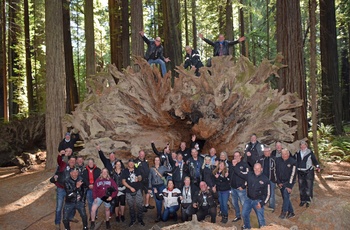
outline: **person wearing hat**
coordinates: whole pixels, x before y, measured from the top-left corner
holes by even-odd
[[[144,31],[140,31],[139,33],[148,47],[145,55],[145,59],[147,60],[150,65],[153,64],[158,64],[161,66],[162,76],[163,77],[164,77],[167,71],[166,69],[166,65],[165,63],[170,61],[170,59],[163,56],[163,47],[161,44],[161,39],[160,37],[156,37],[155,40],[150,40],[144,35]]]
[[[64,151],[61,153],[65,152],[67,156],[68,155],[71,154],[74,150],[74,146],[77,141],[78,140],[79,140],[79,133],[71,135],[70,131],[69,133],[68,131],[65,135],[64,139],[60,142],[58,148],[58,152]]]
[[[145,223],[143,221],[143,212],[144,212],[142,192],[141,190],[142,182],[142,177],[139,169],[135,168],[135,164],[133,159],[129,159],[128,163],[128,167],[123,170],[121,178],[122,178],[122,184],[126,187],[125,192],[126,196],[126,200],[129,207],[130,218],[131,218],[129,226],[130,227],[134,225],[136,221],[136,216],[137,218],[139,223],[143,226],[145,226]],[[136,213],[136,209],[137,207],[137,211]]]
[[[83,229],[88,229],[87,216],[85,208],[85,197],[87,188],[85,182],[84,184],[81,176],[79,176],[79,172],[78,168],[74,167],[69,170],[70,175],[65,181],[64,186],[66,194],[65,199],[65,204],[63,214],[63,222],[65,229],[70,230],[70,217],[71,213],[75,213],[76,209],[78,211],[82,219],[83,225]]]
[[[306,207],[310,207],[311,200],[313,197],[314,170],[314,165],[316,168],[317,172],[320,172],[320,166],[313,152],[313,151],[308,148],[308,144],[304,141],[300,141],[300,150],[296,152],[297,153],[293,156],[295,157],[297,161],[298,183],[299,184],[300,200],[301,200],[299,206],[304,206],[306,203]]]
[[[264,153],[263,157],[256,162],[260,163],[263,169],[263,173],[270,181],[270,190],[271,190],[268,209],[269,208],[273,213],[275,209],[275,190],[277,178],[276,175],[276,165],[275,158],[271,157],[271,149],[268,145],[264,145]]]
[[[118,160],[115,155],[115,152],[110,152],[109,154],[109,158],[106,157],[101,149],[99,145],[96,146],[96,147],[98,151],[99,156],[105,168],[109,171],[110,175],[113,175],[114,168],[116,163]],[[124,169],[124,164],[122,164],[122,168]]]

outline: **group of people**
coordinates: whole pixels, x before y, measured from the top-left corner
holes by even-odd
[[[90,228],[94,230],[98,207],[103,203],[105,212],[106,228],[110,230],[110,215],[114,212],[116,222],[123,222],[127,219],[125,215],[125,207],[128,206],[130,217],[130,227],[137,222],[145,227],[143,219],[144,212],[155,207],[150,204],[150,199],[154,197],[156,209],[155,222],[173,220],[178,221],[178,211],[182,221],[188,221],[195,213],[199,222],[209,216],[212,223],[216,223],[218,205],[222,223],[228,223],[228,203],[231,195],[235,214],[234,223],[243,219],[243,229],[251,229],[250,214],[253,208],[257,216],[259,227],[265,226],[264,210],[267,205],[269,210],[275,212],[275,186],[280,190],[283,202],[279,219],[291,218],[295,216],[294,209],[290,197],[298,175],[300,201],[299,205],[309,207],[313,196],[314,169],[320,170],[317,160],[305,141],[300,141],[300,149],[292,156],[289,150],[282,147],[281,142],[276,142],[275,150],[271,151],[270,147],[259,142],[255,134],[251,135],[250,141],[246,146],[244,152],[234,151],[231,162],[226,152],[221,152],[218,156],[215,148],[210,148],[208,155],[201,152],[201,142],[192,136],[190,148],[186,147],[186,142],[181,142],[180,147],[177,151],[172,151],[168,143],[160,152],[152,141],[151,146],[155,154],[153,166],[149,166],[145,153],[142,149],[136,159],[129,159],[125,167],[122,161],[116,158],[115,152],[110,152],[107,158],[97,145],[99,157],[105,167],[101,170],[97,167],[93,158],[89,158],[85,166],[83,157],[71,155],[74,143],[67,132],[66,138],[61,141],[57,159],[58,167],[52,181],[57,187],[57,201],[55,222],[56,229],[60,229],[63,208],[63,222],[65,229],[70,229],[70,222],[75,220],[74,216],[77,210],[82,219],[84,229],[88,229],[88,216],[91,222]],[[88,214],[85,209],[85,201],[88,205]]]
[[[161,38],[157,36],[154,40],[150,40],[145,36],[144,31],[140,31],[139,33],[147,45],[147,50],[145,54],[145,58],[150,65],[155,64],[159,64],[161,68],[162,76],[164,76],[167,72],[166,67],[166,63],[170,61],[170,59],[164,57],[164,50],[161,44]],[[200,33],[198,36],[205,42],[210,45],[214,48],[213,56],[225,56],[229,55],[229,47],[242,42],[245,41],[245,36],[241,37],[237,40],[233,41],[225,40],[224,34],[220,34],[217,41],[212,41],[206,38]],[[200,58],[199,52],[190,46],[185,46],[185,53],[186,51],[184,66],[185,69],[189,68],[195,71],[195,76],[200,76],[199,69],[204,66]],[[211,59],[209,59],[206,66],[211,67]]]

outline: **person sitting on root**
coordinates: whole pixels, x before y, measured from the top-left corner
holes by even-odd
[[[199,68],[203,67],[203,64],[201,60],[200,61],[200,56],[198,51],[191,48],[193,47],[189,46],[186,46],[185,48],[186,54],[185,58],[184,67],[186,69],[189,67],[194,70],[195,70],[195,76],[200,76],[199,69]]]
[[[145,55],[145,59],[147,60],[150,65],[153,64],[159,64],[161,67],[162,77],[164,77],[167,72],[165,63],[169,62],[170,60],[169,58],[165,58],[163,55],[163,47],[161,44],[161,39],[160,37],[156,37],[155,40],[150,40],[144,35],[144,31],[140,31],[139,33],[142,37],[144,41],[147,45],[147,50]]]

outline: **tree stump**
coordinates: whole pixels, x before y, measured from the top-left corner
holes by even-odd
[[[98,155],[95,147],[98,143],[103,151],[116,151],[120,159],[126,159],[132,155],[136,156],[141,149],[151,150],[151,140],[155,141],[158,146],[167,142],[174,143],[172,148],[176,148],[181,141],[188,141],[191,134],[196,134],[198,138],[206,140],[203,152],[207,151],[210,147],[215,147],[218,152],[225,151],[232,155],[234,149],[243,148],[252,133],[256,133],[261,142],[268,144],[278,140],[289,146],[291,151],[296,151],[293,134],[298,130],[296,126],[290,126],[290,121],[296,121],[294,109],[301,106],[302,102],[296,94],[284,94],[280,91],[271,88],[267,79],[273,74],[277,75],[277,70],[283,66],[277,62],[265,60],[258,66],[254,66],[246,57],[240,57],[237,63],[233,62],[232,56],[214,57],[212,61],[212,67],[204,67],[200,69],[201,77],[196,77],[193,71],[185,70],[182,66],[178,66],[176,70],[179,74],[179,78],[175,78],[174,87],[171,88],[169,72],[162,78],[158,69],[152,67],[142,58],[134,56],[134,63],[140,66],[140,71],[136,72],[130,67],[121,72],[113,65],[109,65],[109,73],[101,74],[92,77],[87,80],[88,90],[85,100],[78,105],[72,115],[66,115],[64,121],[68,128],[72,126],[79,130],[86,147],[81,151],[82,155]]]

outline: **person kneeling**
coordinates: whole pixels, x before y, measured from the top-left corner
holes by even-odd
[[[180,197],[181,203],[181,219],[183,222],[188,221],[189,217],[193,215],[195,212],[195,211],[192,205],[193,205],[193,202],[194,196],[198,194],[198,187],[192,184],[191,186],[191,182],[190,177],[185,177],[184,182],[184,186],[182,190],[182,193]]]
[[[174,215],[173,216],[174,221],[177,221],[177,212],[179,208],[179,198],[181,194],[180,190],[176,188],[174,188],[174,184],[172,180],[169,180],[167,184],[167,188],[166,188],[161,192],[163,193],[157,193],[156,195],[158,199],[164,199],[164,211],[162,216],[162,220],[165,222],[168,220],[170,215]]]
[[[212,190],[209,190],[207,185],[206,182],[202,181],[201,183],[200,181],[200,190],[197,196],[194,196],[193,207],[197,209],[197,221],[201,221],[205,219],[206,215],[210,215],[211,217],[211,223],[216,223],[216,217],[217,213],[216,204],[214,200],[213,194]]]

